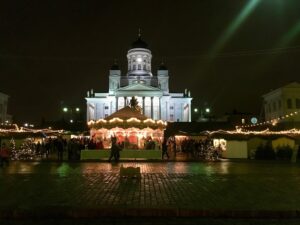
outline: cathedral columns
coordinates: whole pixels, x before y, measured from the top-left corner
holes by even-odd
[[[189,105],[188,111],[189,109],[189,117],[187,122],[190,122],[191,120],[191,104],[189,102],[188,107]]]
[[[159,97],[159,118],[157,119],[161,119],[161,97]]]
[[[118,111],[118,97],[116,95],[116,111]]]
[[[185,117],[184,111],[185,113],[185,107],[184,103],[181,103],[181,117],[180,121],[184,121]]]
[[[127,105],[127,98],[128,97],[124,96],[124,107],[128,106]]]
[[[143,114],[144,116],[145,114],[145,95],[144,97],[143,95],[142,100]]]
[[[153,116],[153,97],[151,97],[151,118],[154,119]]]

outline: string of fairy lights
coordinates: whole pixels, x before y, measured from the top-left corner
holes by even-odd
[[[291,113],[286,114],[282,116],[280,116],[276,118],[262,122],[254,124],[243,125],[241,126],[237,126],[237,128],[250,128],[260,126],[270,125],[274,126],[278,123],[284,120],[295,117],[295,116],[300,115],[300,110],[296,110],[298,111],[295,111]]]
[[[12,128],[7,128],[9,129],[4,128],[0,128],[0,133],[34,133],[42,133],[46,134],[53,133],[63,134],[64,132],[64,130],[54,130],[49,128],[43,129],[36,129],[30,128],[20,127],[19,128],[17,124],[13,124]]]
[[[298,129],[293,128],[293,129],[278,131],[270,131],[268,128],[264,130],[260,131],[245,131],[239,128],[240,129],[232,130],[222,130],[212,131],[206,132],[211,135],[216,134],[223,134],[240,135],[238,134],[245,135],[300,135],[300,130]]]
[[[120,123],[124,122],[131,123],[147,123],[156,124],[167,125],[167,123],[166,121],[158,120],[153,120],[149,118],[145,120],[141,120],[134,117],[130,118],[126,120],[121,119],[117,117],[114,118],[109,120],[108,121],[104,119],[100,119],[96,121],[92,120],[89,121],[88,124],[90,126],[94,124],[103,123]]]

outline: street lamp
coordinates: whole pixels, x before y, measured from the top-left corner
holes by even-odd
[[[201,107],[194,108],[193,112],[194,112],[195,119],[198,121],[208,121],[209,119],[209,114],[211,113],[211,109],[209,107],[205,106]],[[199,117],[198,116],[198,112],[199,113]],[[197,117],[198,117],[197,119],[196,117]]]
[[[63,107],[62,110],[66,115],[66,119],[69,120],[70,123],[74,123],[78,118],[78,116],[74,115],[75,113],[73,112],[80,113],[80,108],[78,107],[73,108],[71,107]],[[64,115],[63,118],[65,117]]]

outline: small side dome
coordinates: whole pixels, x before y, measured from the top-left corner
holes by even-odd
[[[160,63],[162,64],[158,67],[158,70],[168,70],[166,66],[165,67],[164,63]]]
[[[110,70],[120,70],[120,69],[117,63],[116,62],[111,66]]]
[[[148,49],[148,44],[142,40],[140,36],[139,35],[138,39],[131,44],[131,48],[129,49],[140,48]]]

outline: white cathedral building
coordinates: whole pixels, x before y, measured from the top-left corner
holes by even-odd
[[[102,119],[127,106],[133,96],[137,99],[142,112],[146,116],[155,120],[173,121],[182,122],[187,122],[191,121],[191,98],[190,93],[186,89],[184,93],[169,93],[169,73],[166,67],[162,64],[157,71],[157,75],[153,75],[151,68],[151,63],[152,55],[147,43],[144,42],[139,34],[138,39],[132,43],[131,48],[127,51],[128,69],[127,74],[121,74],[121,70],[119,69],[118,65],[114,64],[109,71],[109,91],[106,93],[94,93],[93,90],[89,91],[86,98],[87,104],[87,121]]]

